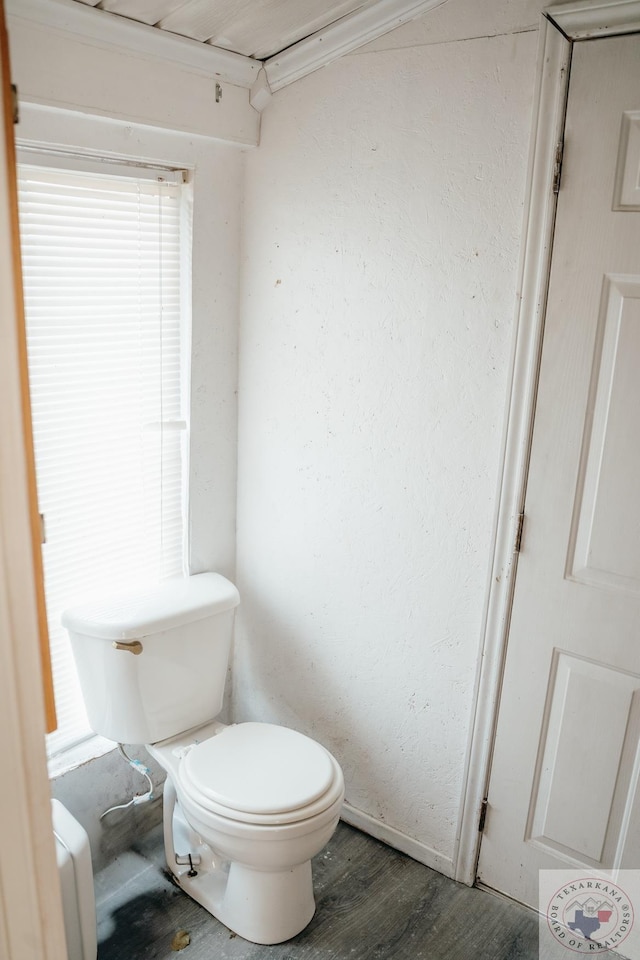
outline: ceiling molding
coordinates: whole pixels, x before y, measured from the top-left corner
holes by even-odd
[[[191,71],[207,75],[253,91],[256,109],[262,110],[268,101],[268,95],[284,87],[441,5],[448,0],[380,0],[371,6],[355,11],[265,61],[245,56],[126,18],[74,0],[6,0],[5,5],[9,18],[27,20],[77,37],[104,47],[111,47],[176,63]],[[618,4],[640,4],[640,0],[617,0]],[[606,0],[593,0],[596,5],[603,6]],[[574,3],[562,5],[570,8],[579,5]]]
[[[445,0],[381,0],[374,5],[350,14],[290,47],[281,53],[266,60],[264,64],[270,88],[274,92],[387,33],[406,22],[410,21],[447,1]]]
[[[75,0],[7,0],[5,7],[9,21],[20,18],[71,34],[102,46],[111,46],[144,55],[177,63],[193,72],[204,74],[247,89],[252,87],[262,66],[260,61],[204,43],[179,36],[166,31],[97,9]]]
[[[611,35],[617,35],[640,31],[640,0],[574,0],[547,9],[544,15],[571,40],[582,40]]]

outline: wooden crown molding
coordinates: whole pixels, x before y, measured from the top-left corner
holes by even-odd
[[[575,41],[640,31],[640,0],[575,0],[546,9],[546,17],[569,39]]]
[[[74,0],[7,0],[7,12],[10,18],[21,18],[81,37],[104,46],[111,46],[178,63],[190,69],[253,91],[252,100],[257,110],[263,109],[272,93],[441,5],[448,0],[383,0],[346,16],[272,57],[262,61],[127,19]],[[573,0],[547,9],[545,15],[568,39],[577,40],[640,30],[640,0]]]
[[[7,13],[11,19],[21,18],[72,34],[103,46],[112,46],[172,61],[194,70],[242,87],[259,91],[259,96],[252,95],[257,109],[261,110],[268,100],[268,93],[274,92],[446,2],[446,0],[382,0],[371,6],[344,17],[264,62],[121,17],[74,0],[7,0]]]
[[[443,4],[447,0],[380,0],[375,5],[357,11],[341,19],[265,61],[264,65],[270,89],[274,92],[286,86],[402,25]]]

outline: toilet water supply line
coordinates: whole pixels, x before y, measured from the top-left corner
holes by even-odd
[[[116,810],[126,809],[132,806],[150,802],[153,798],[153,784],[150,777],[150,770],[138,760],[128,756],[122,744],[118,744],[118,750],[120,754],[127,763],[140,774],[145,777],[149,785],[149,789],[145,794],[135,795],[131,800],[126,803],[112,806],[101,814],[100,821],[108,814]]]

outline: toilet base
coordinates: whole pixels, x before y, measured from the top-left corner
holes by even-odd
[[[167,863],[179,886],[191,897],[231,930],[248,941],[268,945],[279,943],[290,939],[303,930],[314,916],[315,908],[310,860],[287,870],[264,871],[222,860],[199,838],[187,823],[176,801],[175,789],[170,779],[166,778],[164,794],[164,838]],[[176,852],[181,854],[188,850],[198,855],[201,862],[194,864],[196,876],[189,876],[190,864],[176,864]]]
[[[315,913],[315,904],[312,891],[311,864],[307,862],[287,872],[265,872],[253,870],[236,863],[231,865],[226,880],[223,871],[203,872],[193,879],[184,874],[176,878],[182,889],[228,928],[246,940],[259,944],[270,945],[289,940],[305,928]]]

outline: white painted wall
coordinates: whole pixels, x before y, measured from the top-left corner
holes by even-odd
[[[366,817],[355,820],[447,873],[452,870],[489,566],[510,350],[537,42],[535,23],[542,4],[528,0],[457,0],[276,94],[263,117],[260,149],[248,157],[245,196],[243,308],[241,318],[237,580],[241,594],[234,665],[233,716],[286,723],[313,735],[334,752],[344,767],[348,802]]]

